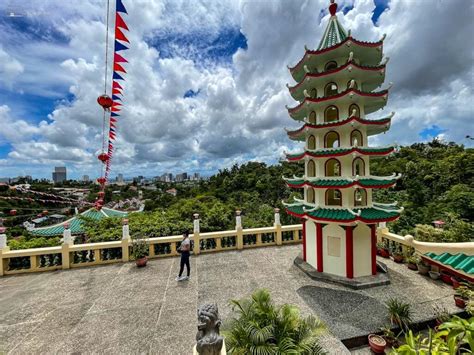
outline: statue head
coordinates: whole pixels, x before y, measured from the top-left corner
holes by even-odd
[[[198,330],[200,331],[207,332],[213,329],[216,329],[218,334],[221,323],[219,317],[217,304],[204,304],[198,308]]]

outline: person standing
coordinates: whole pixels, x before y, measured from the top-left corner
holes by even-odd
[[[180,281],[189,280],[190,274],[190,260],[189,262],[190,255],[190,251],[191,245],[189,237],[189,232],[187,231],[183,233],[183,239],[180,246],[178,250],[181,254],[180,266],[180,270],[179,274],[176,278],[176,281]],[[184,270],[184,266],[186,266],[187,276],[182,276]]]

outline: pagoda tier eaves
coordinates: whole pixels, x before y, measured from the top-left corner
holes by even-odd
[[[351,223],[359,221],[370,224],[371,223],[386,222],[396,220],[400,215],[403,208],[395,210],[396,209],[386,209],[375,203],[373,203],[373,207],[360,207],[358,206],[353,208],[343,207],[327,207],[313,206],[308,204],[300,203],[289,204],[285,203],[287,213],[299,218],[307,218],[312,220],[341,223]]]
[[[355,94],[356,95],[362,98],[368,98],[371,105],[367,105],[364,107],[364,111],[367,115],[385,106],[388,96],[389,89],[382,90],[377,92],[366,92],[353,88],[349,88],[344,91],[335,95],[317,98],[305,98],[303,102],[296,106],[291,108],[287,106],[286,107],[291,118],[298,120],[302,120],[306,115],[304,108],[306,108],[313,104],[319,104],[323,102],[328,106],[336,104],[338,100],[345,98],[347,95],[351,100]]]
[[[286,154],[287,160],[291,162],[303,160],[306,156],[314,158],[325,158],[332,157],[345,156],[349,154],[357,154],[363,156],[385,156],[390,154],[395,151],[395,147],[390,146],[388,147],[374,148],[362,147],[340,148],[326,148],[311,150],[306,149],[304,152],[295,154]]]
[[[309,88],[305,87],[311,84],[311,88],[318,84],[318,81],[323,80],[327,83],[328,77],[336,79],[339,75],[350,74],[350,79],[358,79],[359,76],[364,78],[363,82],[364,88],[370,91],[382,84],[385,78],[385,71],[386,63],[375,66],[364,66],[356,64],[353,60],[351,60],[335,69],[319,73],[306,73],[301,81],[294,86],[291,87],[287,84],[290,93],[295,100],[301,101],[305,98],[304,90]]]
[[[334,127],[343,126],[347,124],[350,124],[356,127],[355,122],[356,122],[362,126],[367,126],[367,134],[368,136],[381,133],[389,129],[394,112],[392,114],[388,117],[383,118],[375,120],[370,120],[361,118],[356,116],[352,116],[346,119],[333,122],[326,122],[317,124],[313,124],[309,123],[305,120],[305,124],[300,128],[296,130],[291,131],[287,130],[287,134],[291,140],[304,140],[306,131],[330,129]]]
[[[299,188],[308,187],[326,189],[336,189],[356,187],[369,188],[386,188],[393,187],[401,176],[401,174],[397,175],[393,174],[392,176],[383,177],[371,176],[341,177],[342,176],[334,177],[329,177],[303,178],[305,177],[297,178],[283,178],[286,182],[287,186],[293,188]]]
[[[341,42],[333,46],[319,50],[312,50],[306,49],[303,58],[293,67],[288,66],[289,71],[296,82],[300,82],[305,73],[304,66],[313,60],[321,60],[325,62],[331,60],[336,57],[348,57],[350,52],[352,51],[355,58],[363,58],[364,65],[375,65],[381,62],[383,52],[383,41],[385,37],[376,42],[368,42],[360,41],[350,36]],[[330,53],[335,51],[340,52],[341,53]],[[376,52],[372,53],[373,49]],[[368,51],[369,53],[363,54]]]

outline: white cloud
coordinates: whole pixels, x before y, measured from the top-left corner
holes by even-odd
[[[227,1],[137,1],[124,1],[128,7],[131,47],[125,54],[128,59],[123,114],[118,123],[118,134],[112,172],[131,174],[160,174],[166,171],[211,171],[251,159],[273,162],[280,158],[284,150],[292,150],[296,145],[286,137],[283,128],[298,126],[287,114],[284,104],[294,104],[284,84],[293,82],[285,66],[295,64],[304,53],[304,43],[313,48],[317,46],[327,22],[328,14],[319,22],[321,9],[327,8],[327,0],[283,2]],[[383,50],[390,59],[386,80],[395,82],[386,111],[397,111],[391,132],[373,138],[373,143],[383,144],[395,141],[406,144],[419,140],[418,132],[429,126],[436,125],[446,130],[444,139],[461,141],[467,131],[473,128],[472,90],[471,86],[473,54],[466,42],[474,31],[468,13],[474,6],[461,1],[441,2],[429,7],[423,2],[399,1],[390,3],[390,8],[380,16],[377,28],[371,21],[374,5],[372,0],[354,1],[354,8],[345,15],[338,14],[341,23],[361,40],[376,40],[388,33]],[[51,12],[51,19],[41,19],[67,39],[57,44],[51,39],[39,41],[27,41],[21,46],[15,46],[7,40],[9,52],[23,62],[22,89],[55,98],[65,86],[74,97],[72,101],[60,102],[49,116],[36,124],[22,117],[15,117],[6,106],[0,107],[0,123],[6,123],[8,129],[0,133],[0,138],[14,146],[7,159],[13,164],[30,161],[33,165],[66,162],[77,171],[92,174],[98,171],[99,164],[94,157],[101,145],[102,112],[95,99],[103,90],[104,56],[103,4],[90,0],[75,7],[61,3],[61,11]],[[194,63],[185,52],[197,48],[190,43],[176,49],[175,57],[163,58],[157,49],[150,46],[154,38],[188,36],[217,38],[221,29],[238,28],[247,37],[248,50],[237,50],[230,63]],[[47,2],[38,9],[39,14],[51,11],[52,2]],[[190,89],[200,94],[189,99],[182,96]],[[374,116],[381,117],[385,112],[378,112]],[[455,10],[465,6],[466,11]]]
[[[24,68],[22,64],[18,60],[14,58],[10,55],[0,46],[0,78],[3,78],[0,82],[9,87],[11,87],[13,83],[17,76],[24,72]]]

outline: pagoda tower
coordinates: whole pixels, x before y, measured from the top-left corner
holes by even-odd
[[[366,115],[376,112],[386,106],[389,89],[377,89],[384,82],[387,58],[383,59],[383,38],[377,42],[362,42],[352,37],[341,25],[336,16],[337,4],[332,0],[329,9],[330,19],[318,48],[313,51],[305,47],[305,56],[289,70],[297,85],[288,86],[291,96],[299,102],[294,108],[287,108],[291,118],[302,123],[302,128],[286,132],[291,139],[305,142],[304,152],[286,155],[287,161],[305,163],[304,177],[284,178],[289,187],[304,189],[304,199],[285,203],[287,213],[302,219],[303,227],[303,260],[319,272],[348,279],[377,274],[376,255],[376,225],[380,222],[392,221],[398,218],[401,211],[395,204],[380,204],[372,201],[372,189],[393,187],[400,176],[393,175],[384,177],[370,175],[369,157],[374,156],[385,156],[393,153],[396,147],[368,147],[368,137],[388,130],[394,113],[379,119],[367,119]]]

